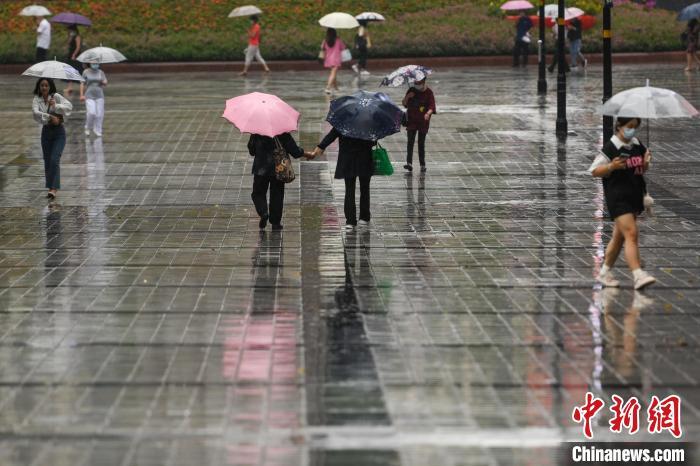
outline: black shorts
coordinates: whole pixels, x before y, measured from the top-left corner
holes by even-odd
[[[606,204],[608,209],[609,215],[612,220],[622,215],[631,213],[638,217],[644,210],[643,196],[638,199],[632,199],[616,200],[612,202],[606,200]]]

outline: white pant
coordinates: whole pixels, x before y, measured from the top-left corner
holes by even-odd
[[[246,50],[245,65],[249,66],[252,62],[254,58],[264,66],[266,66],[266,62],[261,55],[258,46],[248,45]]]
[[[102,130],[104,115],[104,98],[99,99],[85,99],[87,113],[85,127],[88,130],[93,130],[95,133],[102,134],[103,130]]]

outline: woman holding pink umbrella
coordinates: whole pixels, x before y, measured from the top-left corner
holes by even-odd
[[[278,231],[283,229],[282,222],[285,183],[278,175],[274,152],[281,151],[295,158],[299,158],[304,155],[308,158],[314,157],[299,147],[290,133],[298,128],[299,112],[274,95],[255,92],[228,100],[223,117],[232,123],[242,132],[251,133],[247,146],[250,155],[254,157],[251,171],[254,178],[251,197],[259,218],[259,227],[262,231],[270,221],[273,230]],[[269,189],[269,204],[267,195]]]

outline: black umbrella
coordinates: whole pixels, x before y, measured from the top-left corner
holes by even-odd
[[[364,91],[359,91],[351,95],[338,98],[332,101],[326,120],[344,136],[364,140],[375,141],[400,131],[401,122],[404,112],[390,100],[386,94],[380,93],[372,93]]]

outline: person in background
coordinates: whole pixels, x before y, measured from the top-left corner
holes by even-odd
[[[295,141],[289,132],[273,137],[255,134],[251,134],[247,147],[250,155],[254,157],[252,168],[252,173],[254,177],[251,199],[260,218],[259,227],[262,231],[270,220],[273,230],[278,231],[284,229],[281,222],[283,213],[285,183],[276,178],[275,166],[273,154],[277,143],[292,157],[298,158],[304,155],[311,159],[311,154],[305,152]],[[270,194],[268,207],[267,193],[269,188]]]
[[[39,78],[34,89],[34,97],[32,105],[33,116],[35,120],[42,125],[41,144],[43,154],[45,174],[45,184],[48,191],[47,197],[54,200],[60,187],[60,161],[66,142],[66,135],[64,127],[64,119],[70,115],[72,109],[72,105],[69,100],[57,93],[54,81],[48,78]]]
[[[366,76],[370,74],[366,69],[368,50],[371,46],[371,41],[368,26],[368,20],[359,20],[360,27],[359,27],[357,35],[355,37],[355,47],[358,51],[358,63],[352,66],[353,71],[360,74],[362,76]]]
[[[80,100],[85,102],[86,108],[85,135],[89,137],[91,129],[97,137],[101,137],[103,132],[104,106],[104,93],[103,89],[108,83],[105,73],[100,69],[100,65],[96,63],[92,63],[83,71],[82,75],[86,82],[80,84]]]
[[[574,18],[569,22],[567,36],[569,41],[571,69],[573,70],[577,69],[579,58],[583,66],[587,67],[587,60],[581,52],[582,40],[582,25],[579,18]]]
[[[337,73],[342,63],[342,52],[346,47],[342,40],[337,35],[335,28],[328,28],[326,32],[326,36],[321,45],[321,48],[323,56],[324,67],[330,69],[327,85],[325,89],[325,94],[330,94],[334,91],[338,91],[339,89],[337,83]]]
[[[513,51],[513,67],[517,67],[520,66],[520,58],[522,55],[522,65],[527,67],[529,51],[529,48],[531,40],[529,35],[529,31],[533,26],[532,20],[526,15],[525,11],[521,11],[520,16],[516,24],[516,30],[515,43]]]
[[[245,63],[243,71],[239,74],[242,76],[246,76],[249,68],[254,59],[255,59],[262,64],[266,73],[270,72],[270,70],[262,56],[259,49],[260,45],[261,29],[257,16],[253,15],[250,19],[252,23],[248,33],[248,45],[246,49]]]
[[[548,69],[550,73],[553,72],[555,67],[558,67],[559,60],[558,45],[558,32],[559,28],[555,21],[555,23],[552,28],[552,37],[553,41],[552,41],[554,53],[553,56],[553,62],[549,65]],[[570,70],[568,65],[566,63],[565,72],[569,72]],[[566,41],[566,35],[564,35],[565,39]]]
[[[683,34],[686,38],[685,40],[687,44],[686,49],[687,65],[684,71],[688,72],[694,69],[696,70],[700,69],[700,57],[698,57],[698,47],[700,40],[700,23],[696,17],[688,22],[685,32]]]
[[[50,48],[51,40],[51,25],[49,21],[42,17],[37,17],[37,34],[36,51],[35,62],[37,63],[42,62],[47,60],[48,50]]]
[[[648,273],[642,270],[639,250],[637,217],[645,210],[644,199],[646,192],[646,185],[643,174],[649,169],[652,154],[635,136],[642,121],[638,118],[630,118],[618,117],[615,128],[615,135],[606,143],[589,168],[589,172],[595,177],[602,178],[605,200],[609,215],[615,223],[611,239],[606,249],[604,264],[595,280],[606,287],[619,287],[619,281],[614,278],[611,271],[624,244],[626,263],[632,272],[635,289],[639,290],[655,282],[655,278]]]
[[[377,142],[343,136],[336,128],[332,128],[313,151],[311,155],[315,157],[323,154],[327,147],[337,139],[339,140],[338,157],[334,177],[336,179],[343,179],[345,184],[344,213],[346,221],[346,230],[351,230],[358,226],[356,203],[356,185],[358,178],[360,186],[360,199],[359,226],[367,227],[371,219],[370,204],[370,183],[374,170],[374,162],[372,156],[372,150]]]
[[[81,51],[82,45],[82,38],[78,29],[77,25],[73,24],[68,26],[69,35],[68,46],[67,63],[77,70],[79,72],[81,72],[83,67],[81,63],[76,60]],[[70,96],[73,92],[71,80],[69,81],[65,90],[66,96]]]
[[[404,167],[408,172],[412,172],[413,151],[416,135],[418,135],[418,147],[419,161],[421,168],[421,172],[426,172],[427,168],[425,158],[425,141],[429,128],[431,117],[436,111],[436,107],[434,95],[431,89],[426,84],[426,77],[423,80],[415,82],[413,86],[408,90],[402,102],[407,109],[407,160]]]

